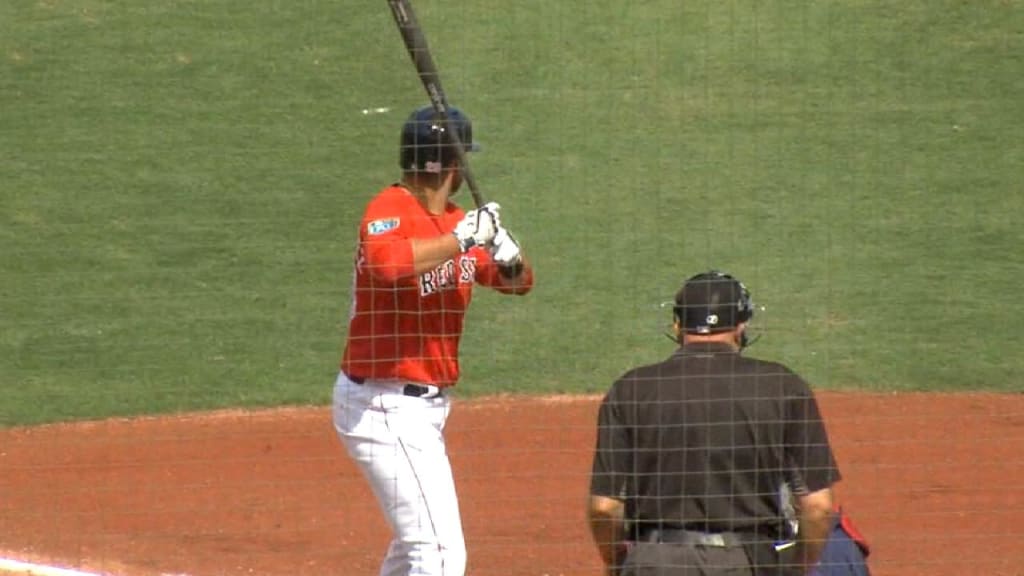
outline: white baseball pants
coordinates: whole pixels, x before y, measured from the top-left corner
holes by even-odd
[[[423,398],[403,395],[401,383],[369,380],[357,385],[343,373],[339,373],[333,393],[333,419],[335,428],[348,453],[363,471],[393,532],[393,538],[379,572],[380,576],[464,576],[467,558],[458,501],[443,432],[450,409],[450,399],[446,396]]]

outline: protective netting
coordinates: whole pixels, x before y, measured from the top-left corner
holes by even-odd
[[[1024,6],[1019,2],[684,2],[413,0],[449,100],[472,118],[477,151],[468,157],[484,199],[501,204],[501,223],[513,233],[537,275],[531,294],[510,299],[478,284],[465,318],[446,434],[471,574],[568,575],[598,573],[602,565],[588,529],[586,509],[600,398],[625,371],[672,355],[672,300],[684,279],[712,268],[733,274],[749,287],[754,307],[748,356],[787,364],[816,392],[842,477],[836,497],[870,541],[872,574],[1018,574],[1024,536],[1014,519],[1024,508],[1020,333],[1014,295],[1023,275],[1020,193]],[[410,112],[429,103],[386,3],[187,1],[138,3],[43,0],[0,4],[0,571],[108,574],[376,574],[391,534],[366,481],[338,440],[329,406],[349,326],[360,228],[389,231],[398,222],[363,216],[374,195],[398,179],[400,131]],[[476,265],[456,255],[427,270],[430,296],[455,284]],[[426,346],[437,336],[413,313],[400,335]],[[463,210],[475,207],[465,188],[454,200]],[[447,323],[458,310],[441,306],[434,312]]]

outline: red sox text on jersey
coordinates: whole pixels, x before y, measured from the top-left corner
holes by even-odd
[[[460,283],[473,283],[476,271],[476,258],[465,255],[460,255],[456,264],[455,259],[450,259],[433,269],[421,274],[419,280],[420,296],[425,297],[446,288],[455,287]]]

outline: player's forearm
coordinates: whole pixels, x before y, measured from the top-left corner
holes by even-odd
[[[533,288],[534,278],[533,270],[529,263],[524,260],[517,268],[509,267],[505,268],[499,267],[498,277],[500,282],[499,291],[506,293],[520,295],[528,293]]]
[[[450,235],[426,239],[401,239],[384,243],[367,244],[365,249],[366,259],[363,265],[377,278],[386,282],[394,282],[400,279],[421,274],[435,268],[459,253],[458,242]]]
[[[420,274],[431,270],[458,255],[461,251],[457,240],[452,234],[446,234],[442,236],[432,238],[414,239],[410,240],[412,249],[413,273]]]

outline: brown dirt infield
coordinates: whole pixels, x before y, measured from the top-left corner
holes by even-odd
[[[331,427],[328,407],[261,412],[236,412],[56,425],[0,431],[0,556],[119,576],[212,575],[374,575],[389,534],[360,475],[347,459]],[[1024,510],[1024,395],[966,394],[875,394],[820,392],[819,397],[845,478],[836,493],[873,545],[871,564],[875,575],[1024,575],[1024,529],[1019,519]],[[583,517],[597,399],[577,397],[537,399],[500,397],[456,401],[448,429],[449,447],[459,489],[473,575],[571,576],[601,574]]]

